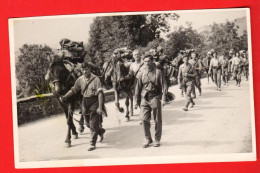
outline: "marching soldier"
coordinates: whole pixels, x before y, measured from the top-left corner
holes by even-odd
[[[234,49],[230,49],[228,58],[229,62],[229,66],[228,68],[229,70],[229,74],[228,72],[229,76],[228,74],[228,79],[229,81],[232,75],[231,70],[231,68],[232,60],[234,56]]]
[[[211,74],[211,69],[212,71],[214,80],[217,87],[217,90],[221,91],[221,65],[220,61],[219,61],[217,56],[217,52],[214,52],[213,55],[213,57],[210,62],[209,75]]]
[[[195,83],[195,85],[198,89],[199,91],[199,95],[200,97],[202,92],[201,87],[201,74],[202,64],[200,59],[198,59],[197,54],[194,52],[192,52],[191,55],[191,59],[189,61],[190,64],[192,65],[196,72]],[[194,96],[196,96],[195,91],[195,87],[194,88]]]
[[[83,75],[77,79],[74,85],[61,99],[62,102],[66,101],[66,99],[70,97],[76,93],[80,91],[83,96],[82,103],[82,113],[85,119],[86,123],[90,128],[91,134],[90,146],[88,149],[88,151],[94,150],[96,147],[96,143],[98,135],[100,136],[100,142],[101,140],[102,142],[105,131],[106,130],[101,127],[102,121],[102,114],[105,113],[104,100],[104,94],[101,85],[100,79],[91,72],[91,68],[87,63],[83,63],[82,68]]]
[[[228,70],[229,62],[229,61],[227,57],[225,56],[223,56],[223,59],[221,63],[222,65],[222,72],[224,84],[225,85],[229,86],[228,85],[228,74],[229,68]]]
[[[155,143],[154,147],[159,147],[161,138],[162,130],[162,113],[161,98],[164,106],[166,102],[167,87],[163,76],[162,71],[154,67],[153,60],[151,55],[146,55],[144,58],[144,67],[140,73],[138,77],[136,86],[135,91],[135,97],[137,105],[139,105],[141,109],[141,114],[143,127],[146,140],[142,148],[147,148],[153,141],[151,136],[150,129],[151,112],[153,112],[153,115],[155,123]]]
[[[247,55],[245,51],[243,51],[243,55],[241,56],[243,56],[242,61],[242,68],[247,81],[248,81],[249,69],[249,61]]]
[[[209,75],[209,70],[210,62],[212,58],[211,54],[213,53],[209,52],[211,51],[207,52],[207,56],[202,60],[202,63],[205,69],[207,76],[208,80],[208,84],[209,84],[209,80],[210,76],[213,82],[214,82],[213,76],[211,72],[211,75]]]
[[[186,94],[186,101],[185,108],[183,108],[184,111],[188,111],[188,107],[190,103],[192,104],[191,106],[192,108],[195,104],[192,97],[191,96],[192,91],[194,88],[195,79],[196,75],[196,72],[192,65],[188,63],[188,57],[187,56],[183,57],[183,63],[179,68],[179,72],[178,77],[179,83],[183,85],[184,88],[185,86]],[[182,83],[180,82],[182,79]]]
[[[236,81],[236,85],[239,87],[240,87],[241,79],[241,60],[239,56],[239,52],[236,52],[234,57],[232,58],[231,65],[231,73],[233,73],[233,77]]]

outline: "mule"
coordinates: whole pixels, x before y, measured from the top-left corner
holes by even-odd
[[[128,122],[130,118],[130,116],[133,116],[133,87],[135,78],[133,77],[130,79],[124,79],[125,76],[128,75],[129,71],[129,63],[127,66],[124,61],[120,61],[116,59],[112,58],[110,61],[106,62],[105,63],[103,67],[103,74],[105,82],[106,83],[110,83],[115,91],[115,105],[118,111],[122,113],[124,113],[124,108],[120,106],[119,99],[120,93],[125,93],[126,95],[125,106],[126,104],[126,113],[125,117]],[[129,111],[129,107],[130,105],[130,109]]]
[[[73,114],[75,107],[75,105],[77,102],[82,100],[82,96],[81,96],[80,92],[67,99],[66,103],[61,102],[60,97],[68,92],[74,84],[76,79],[74,75],[72,75],[73,72],[68,70],[65,66],[65,64],[71,66],[70,62],[62,60],[59,60],[52,63],[49,69],[50,71],[50,77],[53,88],[52,90],[53,94],[58,100],[63,110],[64,110],[67,122],[68,130],[67,128],[67,133],[65,141],[67,147],[71,147],[71,132],[73,136],[74,134],[74,139],[78,139],[78,134],[76,130],[76,128],[73,122]],[[84,123],[80,123],[82,129],[83,124]],[[81,117],[81,121],[83,120]]]

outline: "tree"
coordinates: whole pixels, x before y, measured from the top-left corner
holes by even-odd
[[[16,64],[16,76],[18,80],[18,84],[19,86],[17,92],[17,94],[22,95],[25,97],[32,95],[38,94],[42,94],[50,91],[48,85],[45,80],[44,77],[51,61],[48,56],[48,53],[52,52],[51,48],[45,45],[44,46],[35,44],[31,45],[24,44],[19,50],[20,54],[17,59]]]
[[[201,50],[204,45],[204,37],[198,33],[197,32],[197,31],[193,29],[191,25],[190,25],[186,28],[185,28],[181,26],[175,31],[167,35],[168,41],[166,42],[165,53],[167,55],[173,59],[177,56],[179,51],[181,50],[190,49],[194,49],[199,53],[201,53]]]
[[[211,34],[209,38],[209,49],[211,48],[215,49],[218,53],[223,54],[231,49],[233,49],[237,51],[240,49],[240,40],[238,36],[237,29],[238,31],[238,26],[236,26],[234,22],[225,21],[227,22],[224,24],[217,24],[215,23],[209,27],[211,27]]]
[[[106,58],[109,58],[109,54],[106,52],[111,52],[115,49],[121,47],[126,47],[130,49],[134,49],[138,47],[145,47],[151,41],[155,39],[160,37],[160,33],[164,32],[168,32],[170,27],[168,23],[168,19],[177,20],[179,16],[174,13],[169,13],[165,14],[158,14],[138,15],[112,16],[96,17],[92,25],[91,26],[89,43],[87,47],[88,56],[90,59],[94,57],[97,51],[101,52],[101,56],[106,56]]]

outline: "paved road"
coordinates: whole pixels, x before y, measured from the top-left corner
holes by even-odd
[[[221,91],[217,91],[213,83],[207,84],[206,79],[202,80],[203,95],[195,100],[196,106],[185,113],[182,109],[185,102],[185,98],[180,96],[180,91],[177,86],[170,87],[170,91],[176,95],[176,100],[163,108],[163,132],[161,144],[160,148],[150,147],[143,150],[142,145],[144,141],[143,130],[141,125],[139,125],[139,110],[135,110],[135,115],[132,117],[130,122],[125,122],[124,115],[117,112],[114,106],[114,102],[107,103],[109,117],[104,119],[103,127],[106,128],[105,140],[101,143],[97,143],[97,149],[91,152],[87,151],[90,138],[89,130],[80,135],[78,140],[72,140],[72,148],[65,148],[64,142],[67,129],[65,115],[59,115],[24,125],[18,128],[20,161],[66,160],[71,159],[105,158],[155,156],[183,155],[206,154],[233,153],[243,153],[252,151],[251,136],[249,89],[249,83],[242,78],[242,82],[241,87],[234,86],[234,81],[231,81],[230,86],[223,86]],[[154,135],[154,123],[151,128]],[[124,100],[120,102],[123,104]]]

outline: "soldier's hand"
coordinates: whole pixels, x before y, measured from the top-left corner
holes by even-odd
[[[63,96],[62,97],[61,95],[60,100],[63,104],[66,100],[67,99]]]
[[[103,111],[102,108],[98,107],[99,108],[95,111],[100,115],[102,115]]]
[[[163,108],[166,104],[166,101],[163,101],[162,104]]]
[[[135,104],[135,109],[136,109],[140,106],[138,104]]]

